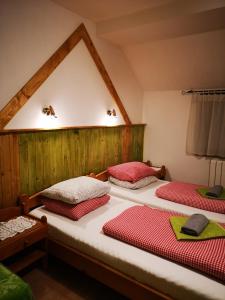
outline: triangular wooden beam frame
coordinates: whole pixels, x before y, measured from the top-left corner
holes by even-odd
[[[0,112],[0,130],[4,128],[7,124],[35,92],[49,76],[78,43],[82,39],[86,45],[106,85],[110,93],[114,99],[124,119],[126,125],[132,124],[117,92],[114,86],[92,41],[83,23],[78,26],[78,27],[71,35],[46,62],[21,89],[8,103]]]

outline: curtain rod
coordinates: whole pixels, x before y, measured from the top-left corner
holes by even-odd
[[[209,94],[225,94],[225,88],[219,88],[215,89],[197,89],[183,90],[181,91],[182,95],[186,95],[196,93],[203,94],[201,95],[206,94],[206,95]]]

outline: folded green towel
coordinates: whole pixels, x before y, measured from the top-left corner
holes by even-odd
[[[225,200],[225,190],[224,188],[222,194],[218,197],[212,197],[205,194],[208,192],[208,188],[206,188],[202,187],[204,188],[198,188],[196,191],[203,197],[213,199],[221,200]]]
[[[28,284],[23,281],[20,277],[13,273],[0,263],[0,299],[3,300],[14,300],[19,299],[28,300],[32,300],[35,298],[33,298],[31,289]]]
[[[174,216],[170,217],[170,222],[172,226],[174,232],[176,236],[177,240],[201,240],[210,239],[214,238],[225,237],[225,229],[219,224],[215,222],[211,221],[209,223],[199,236],[193,236],[185,234],[180,232],[181,230],[181,228],[185,223],[188,218],[189,217],[177,216]]]

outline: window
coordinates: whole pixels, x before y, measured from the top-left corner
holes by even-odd
[[[220,94],[215,91],[214,93],[210,92],[193,92],[192,97],[189,119],[187,136],[187,140],[186,149],[188,154],[207,157],[212,157],[225,158],[225,94]]]

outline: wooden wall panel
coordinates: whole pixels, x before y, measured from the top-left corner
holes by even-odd
[[[44,132],[26,133],[22,133],[19,138],[20,152],[20,187],[21,193],[33,194],[55,183],[69,178],[87,174],[91,172],[100,172],[108,166],[130,160],[142,160],[143,144],[143,136],[144,126],[132,126],[130,129],[130,145],[127,144],[127,139],[124,134],[126,127],[112,127],[66,130]],[[126,161],[123,156],[124,148],[129,148]],[[126,144],[123,143],[122,139],[126,139]]]
[[[138,126],[130,127],[131,132],[130,136],[130,140],[128,144],[128,161],[132,161],[136,160],[143,161],[143,151],[144,133],[144,129],[142,125],[136,125]]]
[[[3,135],[0,135],[0,207],[4,207],[11,206],[15,205],[17,196],[20,192],[19,187],[19,176],[18,145],[18,139],[17,135],[13,134],[7,134]]]
[[[106,127],[80,128],[70,128],[57,130],[41,131],[16,131],[12,133],[8,133],[0,132],[0,207],[7,207],[15,205],[19,195],[25,193],[30,195],[39,191],[53,184],[66,179],[86,174],[93,172],[97,173],[103,170],[108,166],[127,161],[137,160],[141,161],[143,157],[143,143],[144,125],[134,125],[130,126]]]

